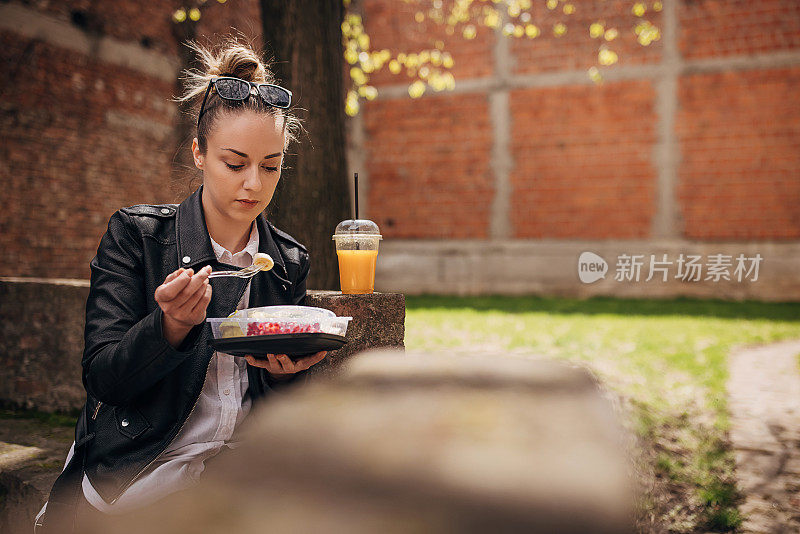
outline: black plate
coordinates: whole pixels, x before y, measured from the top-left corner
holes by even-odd
[[[297,358],[321,351],[336,350],[346,343],[345,337],[326,333],[296,333],[292,334],[280,334],[245,336],[209,340],[209,344],[216,350],[238,356],[243,356],[250,354],[257,358],[265,358],[265,354],[286,354],[293,358]]]

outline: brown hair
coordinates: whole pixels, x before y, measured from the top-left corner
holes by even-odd
[[[247,81],[277,84],[277,80],[271,71],[269,62],[263,61],[255,51],[253,46],[243,37],[229,37],[224,38],[215,46],[206,47],[192,40],[185,42],[187,46],[196,52],[201,69],[185,69],[181,76],[185,89],[182,95],[173,100],[177,102],[186,102],[194,100],[192,115],[196,121],[200,108],[202,99],[212,78],[221,75],[233,76]],[[290,142],[296,141],[301,128],[300,120],[289,110],[271,107],[263,103],[260,98],[250,98],[233,106],[222,100],[214,93],[210,93],[206,101],[205,110],[197,129],[198,146],[204,155],[207,149],[207,138],[217,119],[225,113],[231,113],[233,109],[247,109],[268,113],[276,118],[282,117],[287,147]]]

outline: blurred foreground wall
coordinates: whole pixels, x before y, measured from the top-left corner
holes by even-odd
[[[633,444],[597,383],[586,370],[550,360],[514,358],[502,353],[404,353],[396,351],[369,351],[352,358],[338,377],[310,382],[307,386],[282,393],[250,417],[243,430],[241,446],[210,461],[198,485],[128,516],[109,516],[89,533],[259,533],[265,531],[347,533],[468,533],[507,532],[581,534],[620,534],[633,532],[635,488],[629,446]]]

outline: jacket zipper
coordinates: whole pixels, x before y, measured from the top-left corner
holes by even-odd
[[[93,420],[95,420],[97,418],[102,402],[100,401],[98,401],[98,403],[91,418]]]
[[[109,504],[113,505],[136,480],[160,457],[163,452],[163,449],[139,471],[119,492],[118,494]],[[202,393],[202,388],[195,400],[191,410],[179,428],[168,440],[167,447],[178,433],[179,434],[189,419],[199,401],[200,396]],[[209,361],[206,371],[206,376],[210,367],[211,359]]]
[[[165,447],[140,470],[118,493],[117,495],[109,504],[113,505],[136,480],[156,461],[167,447]],[[189,413],[182,423],[178,430],[170,436],[167,445],[168,446],[174,438],[183,428],[193,412],[197,404],[202,393],[202,385],[201,389],[197,396]],[[246,289],[250,282],[248,282],[242,290],[236,302],[238,303],[241,299]],[[205,376],[207,376],[211,361],[213,357],[213,352],[211,359],[210,357],[206,370]],[[177,227],[177,219],[176,221],[176,229]]]

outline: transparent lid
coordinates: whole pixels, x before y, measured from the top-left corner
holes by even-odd
[[[349,219],[341,222],[337,225],[334,236],[334,240],[338,236],[351,235],[377,237],[382,239],[378,225],[371,220],[363,219]]]

